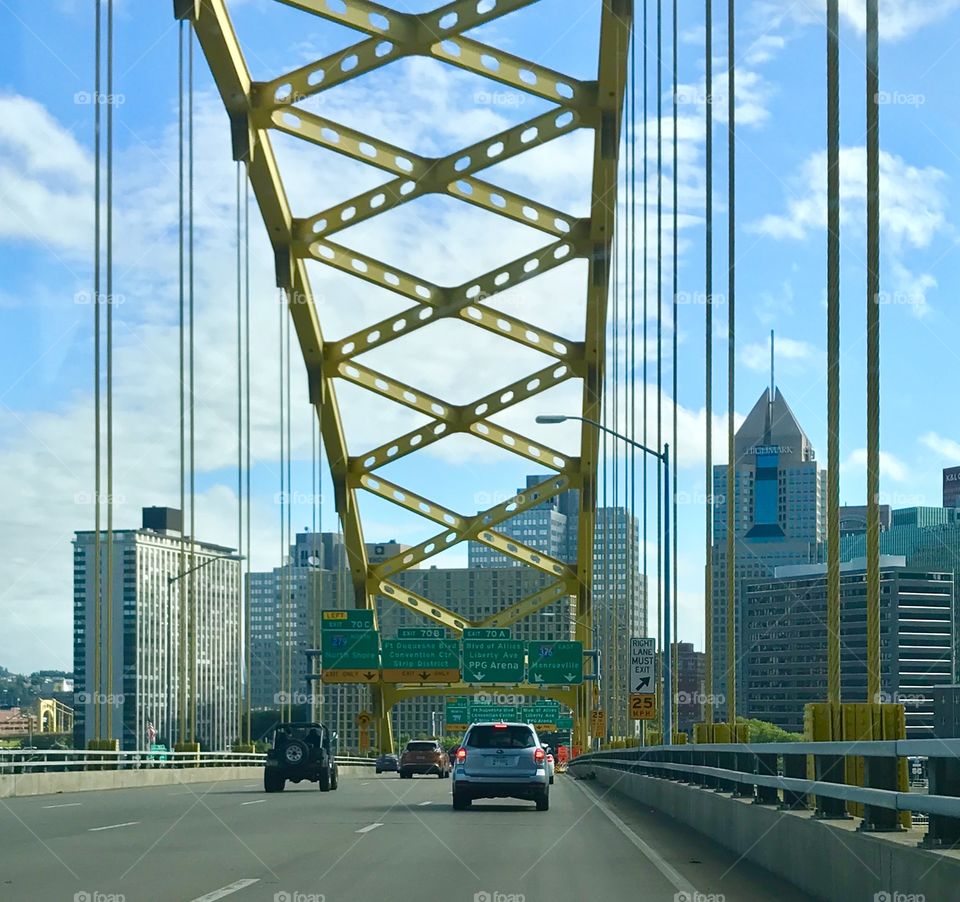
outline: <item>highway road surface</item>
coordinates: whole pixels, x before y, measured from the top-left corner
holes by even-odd
[[[598,786],[560,775],[552,788],[550,812],[537,812],[532,804],[498,800],[476,802],[468,812],[451,811],[449,781],[426,777],[401,781],[396,774],[342,778],[339,791],[322,794],[310,783],[267,796],[255,781],[234,781],[4,799],[0,803],[0,898],[6,902],[139,902],[143,900],[310,902],[557,902],[640,900],[647,902],[798,902],[811,898],[693,832]]]

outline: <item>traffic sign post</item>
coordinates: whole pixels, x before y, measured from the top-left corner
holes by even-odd
[[[382,674],[384,682],[399,683],[451,683],[460,681],[460,642],[453,639],[384,639],[382,645]]]
[[[519,707],[514,705],[504,705],[489,703],[479,703],[471,702],[468,709],[470,722],[517,722],[521,720]]]
[[[522,720],[533,725],[539,732],[553,732],[557,730],[560,717],[559,711],[560,707],[559,703],[554,701],[540,701],[531,705],[523,706],[521,710]]]
[[[379,675],[379,635],[373,628],[373,611],[357,609],[353,610],[326,610],[322,611],[321,628],[322,681],[329,683],[374,683]]]
[[[651,638],[643,638],[633,637],[631,642],[629,693],[654,694],[656,689],[655,682],[655,671],[656,659],[655,640]]]
[[[578,641],[544,641],[528,643],[528,678],[530,683],[542,685],[575,685],[583,682],[583,650],[582,643]]]
[[[447,732],[458,732],[465,731],[470,722],[468,707],[469,707],[467,698],[463,697],[455,697],[451,696],[446,698],[445,703],[445,728]]]
[[[463,681],[469,683],[495,684],[500,683],[513,685],[522,682],[524,677],[526,645],[522,640],[512,639],[510,629],[468,629],[463,632]]]
[[[631,693],[629,697],[629,717],[633,720],[653,720],[656,716],[656,698],[655,694],[649,693]]]

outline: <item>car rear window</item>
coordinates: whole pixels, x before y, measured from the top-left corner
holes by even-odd
[[[483,725],[473,727],[467,736],[466,745],[476,748],[534,748],[536,744],[534,733],[529,727],[521,726],[513,726],[501,727]]]
[[[435,751],[437,747],[436,742],[424,741],[414,741],[407,744],[406,749],[408,751]]]

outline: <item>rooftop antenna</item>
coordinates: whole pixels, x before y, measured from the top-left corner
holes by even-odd
[[[771,328],[770,339],[770,394],[771,402],[773,401],[775,390],[775,365],[774,367],[775,358],[774,354],[775,350],[775,337],[774,330]]]

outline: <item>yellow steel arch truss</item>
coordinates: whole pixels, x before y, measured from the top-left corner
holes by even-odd
[[[492,421],[491,417],[570,379],[582,380],[582,416],[600,419],[605,356],[605,335],[627,57],[632,28],[632,0],[602,0],[598,79],[584,82],[467,37],[465,32],[530,5],[538,0],[453,0],[428,13],[408,14],[368,0],[277,0],[368,35],[352,46],[264,82],[252,81],[224,0],[174,0],[176,16],[191,20],[230,118],[234,158],[248,162],[248,173],[276,258],[277,284],[284,290],[308,375],[311,403],[317,408],[343,529],[357,606],[375,610],[375,596],[387,597],[456,632],[477,624],[397,584],[392,577],[467,539],[479,541],[554,578],[547,587],[481,621],[484,626],[507,626],[564,597],[576,596],[577,636],[588,648],[592,642],[591,597],[598,447],[597,433],[589,426],[582,427],[579,457],[568,456]],[[553,103],[551,110],[439,159],[424,157],[296,106],[305,99],[413,54],[425,56],[496,81]],[[440,286],[335,242],[335,233],[429,194],[445,195],[538,230],[550,238],[546,246],[457,286]],[[458,320],[554,358],[550,365],[463,405],[455,405],[357,362],[357,357],[443,319]],[[377,469],[454,434],[468,434],[557,473],[522,495],[472,515],[452,511],[378,475]],[[591,214],[577,218],[479,178],[480,171],[579,129],[595,131]],[[305,218],[293,217],[268,133],[282,132],[377,168],[393,176],[388,182]],[[584,342],[572,341],[495,308],[496,295],[579,257],[588,263]],[[410,308],[336,341],[324,341],[306,270],[306,261],[317,261],[410,300]],[[429,417],[429,422],[359,456],[349,456],[334,387],[338,378]],[[497,524],[568,489],[580,490],[578,556],[575,569],[498,532]],[[361,489],[437,523],[440,531],[423,543],[375,566],[367,560],[356,492]],[[586,742],[588,689],[523,687],[520,691],[557,697],[575,708],[576,742]],[[457,688],[373,687],[381,737],[389,736],[389,706],[397,698],[424,693],[449,694]]]

